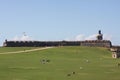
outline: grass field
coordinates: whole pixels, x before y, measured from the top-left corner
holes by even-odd
[[[16,54],[0,54],[0,80],[120,80],[120,67],[116,64],[120,63],[120,59],[113,59],[111,56],[112,53],[106,49],[104,48],[86,47],[57,47],[53,48],[44,50],[29,52],[22,53]],[[4,48],[0,48],[0,53],[17,51],[21,51],[29,49],[33,49],[36,47],[32,48],[33,47],[28,48],[24,47],[10,48],[2,47]],[[72,73],[75,72],[74,74]]]

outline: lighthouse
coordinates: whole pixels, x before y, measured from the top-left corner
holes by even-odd
[[[101,30],[98,31],[97,40],[103,40],[103,33],[102,35]]]

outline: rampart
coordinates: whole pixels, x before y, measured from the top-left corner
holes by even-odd
[[[112,46],[111,41],[107,40],[88,40],[84,41],[5,41],[3,44],[4,47],[38,47],[53,46],[84,46],[99,47],[111,47]]]

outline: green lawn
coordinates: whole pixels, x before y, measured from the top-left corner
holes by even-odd
[[[0,80],[120,80],[120,67],[117,66],[117,65],[120,61],[120,59],[113,59],[111,56],[111,52],[104,48],[85,47],[56,47],[58,48],[53,48],[40,51],[29,52],[25,53],[13,54],[0,54]],[[0,48],[0,52],[3,52],[16,51],[16,49],[16,48],[8,48],[2,47],[4,48]],[[22,48],[17,49],[19,52],[19,50],[28,49],[33,49],[31,48],[24,48],[20,47]],[[74,72],[75,72],[75,74],[71,73]],[[46,61],[49,60],[49,62]],[[70,76],[67,75],[69,74]]]

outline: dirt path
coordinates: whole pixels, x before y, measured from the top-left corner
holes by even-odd
[[[43,50],[51,48],[54,48],[52,47],[43,47],[45,48],[40,48],[27,50],[20,51],[8,52],[0,53],[1,54],[10,54],[21,53],[30,52],[34,51]]]

